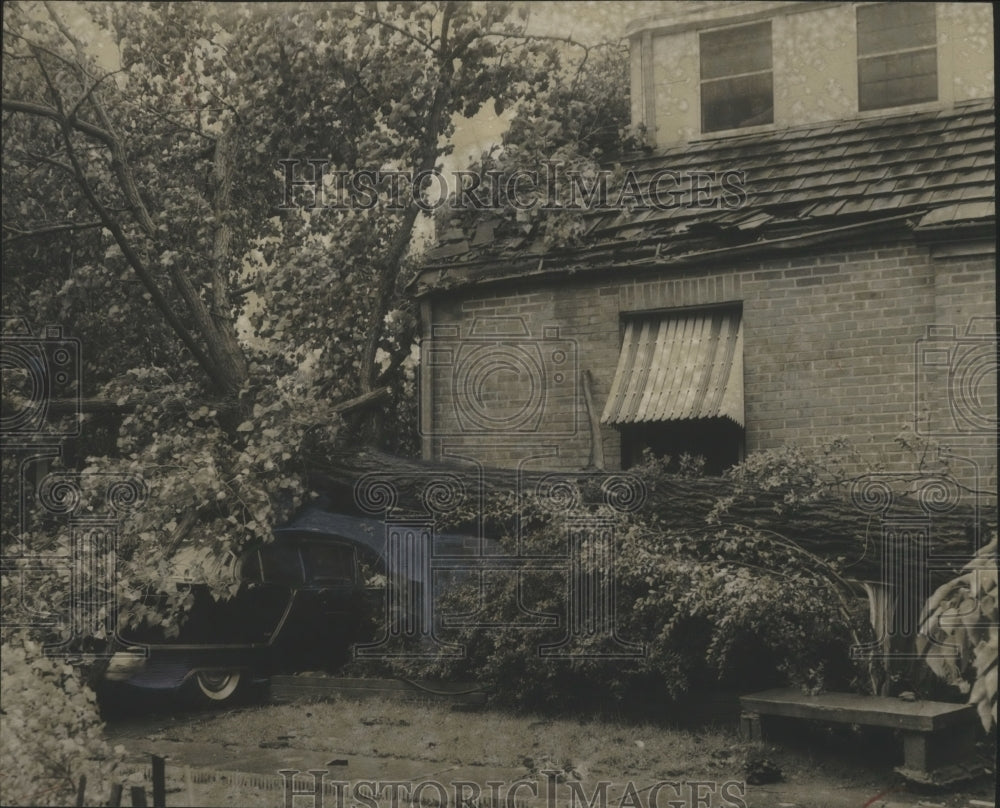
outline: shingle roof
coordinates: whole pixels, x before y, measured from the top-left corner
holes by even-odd
[[[682,262],[718,249],[763,244],[891,219],[904,220],[914,230],[993,221],[995,188],[994,101],[990,98],[945,109],[828,123],[692,143],[623,161],[622,168],[633,173],[644,190],[657,172],[744,172],[745,203],[733,206],[718,182],[711,183],[710,206],[696,207],[689,204],[580,212],[588,220],[584,243],[570,249],[544,250],[538,233],[506,228],[500,219],[480,223],[475,233],[455,233],[426,255],[428,265],[414,286],[418,295],[437,288],[523,276],[530,262],[542,273],[586,271],[590,266]]]

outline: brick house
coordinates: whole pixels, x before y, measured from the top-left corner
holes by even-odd
[[[530,234],[495,238],[488,228],[440,243],[411,289],[421,305],[421,430],[425,458],[465,457],[493,465],[564,469],[629,467],[643,450],[702,453],[716,471],[754,451],[788,444],[814,448],[844,435],[869,456],[903,468],[910,462],[893,440],[904,426],[950,445],[982,486],[996,487],[994,128],[992,13],[987,3],[694,2],[670,4],[670,14],[630,24],[632,120],[643,124],[655,148],[624,163],[644,191],[662,193],[677,203],[589,210],[586,242],[576,248],[544,251]]]

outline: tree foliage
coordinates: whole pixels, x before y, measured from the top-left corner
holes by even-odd
[[[98,805],[107,799],[109,785],[125,753],[122,747],[111,748],[103,737],[94,692],[80,683],[73,668],[61,660],[46,658],[39,644],[21,639],[3,645],[0,660],[0,684],[3,694],[4,713],[0,728],[0,778],[3,805],[71,805],[75,803],[81,776],[87,777],[83,805]]]
[[[536,236],[547,249],[567,247],[580,243],[587,226],[583,197],[596,187],[599,173],[611,171],[611,193],[615,178],[622,178],[620,160],[644,146],[643,130],[632,127],[628,90],[629,55],[624,42],[607,41],[587,46],[575,44],[573,58],[552,74],[544,90],[519,101],[500,145],[485,152],[468,167],[477,178],[477,193],[482,199],[513,198],[525,184],[510,185],[511,178],[522,172],[537,176],[537,180],[528,182],[523,199],[536,199],[531,207],[508,204],[499,210],[490,207],[481,211],[467,204],[442,210],[443,225],[459,228],[472,238],[480,222],[489,222],[497,239],[505,235]],[[502,99],[494,103],[502,111]]]
[[[969,696],[969,703],[974,705],[985,730],[995,729],[997,718],[998,630],[1000,619],[998,612],[997,561],[997,540],[995,535],[992,542],[984,546],[964,568],[962,573],[938,588],[926,603],[917,640],[917,651],[936,675]]]
[[[837,561],[812,554],[772,529],[708,523],[703,513],[702,527],[677,526],[642,509],[616,509],[602,494],[603,474],[559,484],[546,495],[494,491],[487,499],[486,522],[510,555],[520,552],[520,572],[456,575],[439,592],[440,640],[462,646],[465,654],[391,661],[391,671],[413,677],[474,679],[491,687],[500,703],[536,709],[590,709],[594,704],[648,710],[650,694],[655,694],[666,712],[693,691],[720,686],[746,690],[791,682],[809,690],[856,688],[869,691],[875,686],[864,660],[852,664],[849,647],[871,638],[865,610],[839,572]],[[575,598],[602,575],[605,601],[613,588],[613,631],[592,628],[570,632]],[[657,460],[632,470],[647,492],[677,476]],[[565,558],[581,532],[585,537],[578,569],[553,569],[552,558]],[[613,552],[591,551],[601,532],[610,537]],[[467,520],[472,514],[456,511],[455,519]],[[540,619],[545,616],[564,616],[553,623]],[[430,653],[418,645],[410,653]],[[566,653],[551,652],[563,645]]]
[[[391,449],[412,447],[415,314],[401,292],[415,261],[410,251],[424,188],[376,186],[366,204],[315,205],[316,188],[300,183],[290,193],[282,160],[292,161],[294,181],[309,180],[318,164],[329,174],[392,169],[413,176],[440,166],[457,121],[491,102],[501,109],[544,93],[561,57],[556,43],[525,36],[525,19],[503,3],[45,4],[7,3],[3,31],[3,309],[34,328],[34,350],[49,375],[41,327],[56,324],[81,345],[81,365],[63,387],[47,386],[41,395],[98,401],[100,413],[85,415],[80,433],[34,475],[17,454],[4,452],[3,611],[8,623],[44,615],[29,641],[53,643],[62,653],[103,652],[112,644],[115,621],[149,620],[175,633],[191,599],[171,584],[173,554],[181,547],[200,569],[188,569],[224,598],[233,584],[219,575],[218,558],[248,541],[263,539],[309,495],[301,457],[358,436],[344,426],[339,403],[386,387],[392,392],[382,440]],[[103,515],[114,519],[117,539],[84,547],[69,521]],[[28,382],[11,390],[5,368],[4,416],[39,397]],[[75,591],[90,591],[100,605],[88,622],[70,618]],[[5,710],[8,682],[24,685],[19,702],[30,713],[33,690],[19,670],[8,675],[5,653]],[[109,494],[110,480],[134,483],[125,504]],[[81,684],[60,674],[51,680],[71,698]],[[95,724],[82,720],[66,731],[88,739]],[[75,429],[39,429],[35,445]],[[63,428],[77,417],[71,408],[48,425]],[[72,563],[38,567],[38,557],[72,559]],[[144,606],[158,592],[156,612]]]
[[[162,584],[166,551],[185,544],[218,554],[253,538],[269,539],[271,525],[287,517],[308,493],[298,455],[305,445],[319,451],[342,436],[336,403],[387,384],[395,391],[397,412],[413,394],[412,343],[416,320],[401,296],[421,189],[410,190],[397,205],[387,187],[376,188],[372,205],[309,206],[316,189],[297,187],[290,206],[280,159],[299,161],[294,179],[309,178],[307,160],[325,164],[328,173],[394,168],[413,175],[439,165],[458,117],[475,113],[484,103],[511,104],[542,91],[559,56],[554,45],[524,37],[522,21],[504,4],[413,3],[236,5],[200,4],[44,5],[8,5],[4,22],[4,310],[31,313],[34,324],[69,323],[83,347],[82,392],[129,406],[119,422],[90,418],[74,470],[88,474],[125,473],[141,476],[152,494],[122,527],[124,592],[133,597]],[[23,536],[34,549],[61,541],[45,514]],[[401,430],[388,437],[398,446],[413,439]],[[102,61],[92,55],[102,47],[113,56]]]
[[[637,482],[634,511],[608,507],[604,474],[485,469],[480,479],[467,479],[469,500],[451,514],[446,532],[476,531],[479,498],[487,502],[484,535],[501,538],[507,554],[517,556],[521,572],[458,575],[439,590],[440,640],[464,646],[465,656],[434,656],[431,648],[410,649],[432,657],[394,662],[389,669],[410,676],[453,676],[483,681],[494,688],[499,701],[531,707],[584,707],[593,703],[642,706],[651,692],[665,696],[665,706],[697,688],[721,684],[744,690],[791,683],[813,693],[826,689],[888,694],[912,689],[931,699],[946,695],[923,675],[923,665],[899,663],[882,651],[914,657],[913,636],[898,634],[889,649],[875,641],[894,626],[871,605],[860,582],[885,581],[884,559],[898,557],[897,543],[913,539],[882,527],[923,517],[934,507],[933,551],[956,557],[991,529],[967,500],[940,496],[956,480],[949,469],[950,455],[904,430],[897,442],[916,451],[916,473],[890,473],[877,463],[866,467],[856,448],[843,438],[813,450],[784,447],[755,453],[720,477],[702,476],[697,458],[653,458],[628,471]],[[608,570],[608,551],[586,555],[579,569],[553,568],[553,559],[567,559],[573,536],[586,535],[587,525],[613,529],[614,575],[606,575],[603,585],[614,589],[616,630],[620,640],[647,645],[645,657],[621,658],[616,642],[603,630],[578,638],[567,654],[540,655],[539,644],[555,648],[567,637],[573,587],[592,586],[592,574]],[[325,465],[325,472],[333,482],[388,468],[395,483],[394,508],[422,513],[422,494],[435,469],[367,456]],[[961,659],[987,658],[989,619],[974,617],[979,632]],[[929,572],[917,558],[901,572],[915,578]],[[933,570],[932,581],[945,581],[955,570]],[[896,604],[900,610],[921,607],[911,597]],[[540,622],[539,615],[562,617],[556,624]],[[969,599],[965,590],[947,598]],[[461,476],[461,465],[446,470]]]

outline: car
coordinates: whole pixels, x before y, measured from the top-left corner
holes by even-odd
[[[310,507],[289,525],[275,529],[273,541],[251,546],[226,560],[226,574],[233,577],[235,593],[230,599],[215,600],[207,586],[181,580],[176,585],[191,592],[194,604],[177,637],[168,638],[156,626],[118,631],[122,648],[112,657],[105,674],[105,681],[123,683],[137,689],[178,691],[204,703],[226,703],[237,699],[253,683],[262,683],[275,674],[311,670],[333,671],[349,659],[352,644],[372,638],[376,616],[383,603],[384,587],[376,585],[385,570],[386,547],[384,522]]]

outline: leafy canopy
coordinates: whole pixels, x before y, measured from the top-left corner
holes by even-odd
[[[409,251],[419,210],[412,200],[399,207],[381,187],[371,207],[283,209],[282,159],[323,161],[330,172],[393,168],[414,174],[440,165],[459,116],[473,115],[489,101],[501,107],[531,102],[546,93],[560,63],[558,43],[525,36],[524,21],[505,4],[412,3],[316,4],[12,4],[4,17],[4,309],[40,324],[59,323],[82,344],[81,392],[121,408],[119,415],[87,415],[80,441],[64,446],[64,463],[87,479],[113,473],[142,477],[151,495],[121,526],[117,560],[124,609],[137,619],[144,594],[164,588],[182,612],[185,600],[166,584],[172,551],[186,546],[207,560],[269,533],[308,496],[303,451],[320,452],[345,436],[336,403],[388,385],[396,411],[412,415],[414,315],[400,292],[414,260]],[[4,518],[32,552],[65,552],[71,540],[65,521],[7,510]],[[67,582],[55,572],[35,589],[38,606],[60,603]],[[389,445],[407,445],[407,418],[396,418]],[[80,508],[100,507],[100,491],[85,482]],[[228,590],[205,563],[204,573],[221,597]],[[13,458],[4,457],[13,485],[21,485]]]

